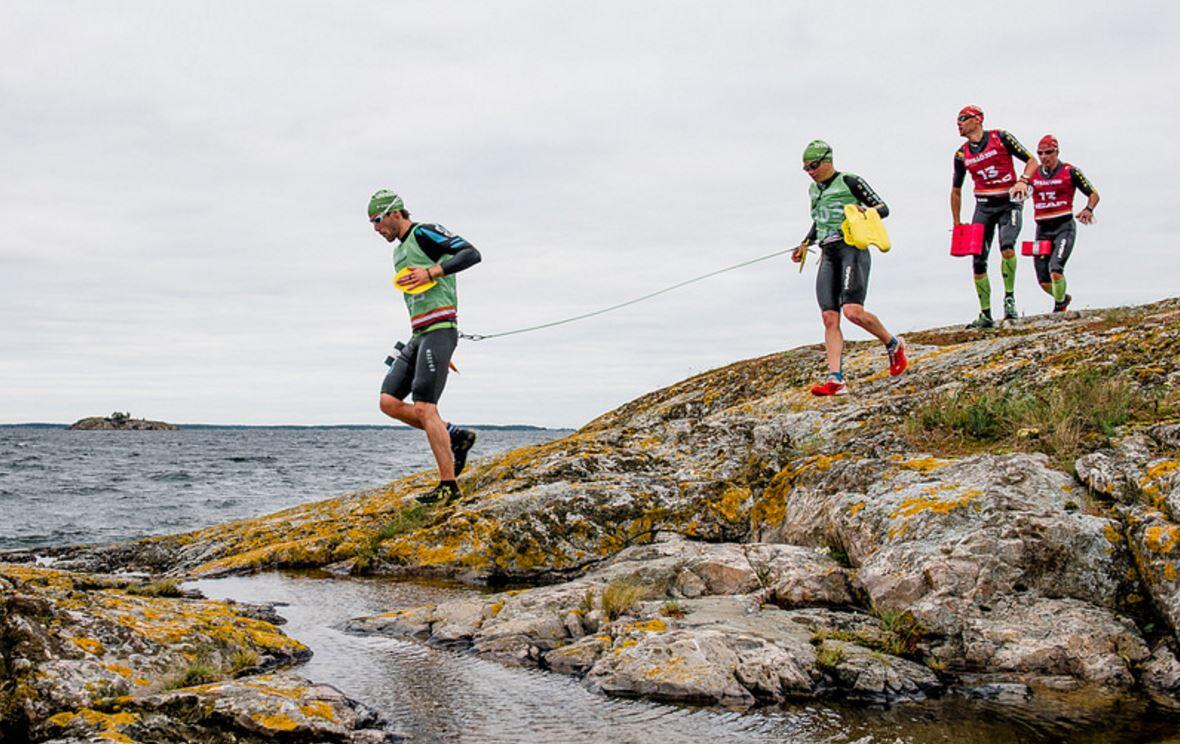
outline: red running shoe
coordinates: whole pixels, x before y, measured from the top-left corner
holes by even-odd
[[[824,384],[811,387],[811,394],[815,396],[830,396],[843,395],[847,393],[846,384],[838,380],[834,377],[829,377]]]
[[[904,341],[899,337],[897,337],[898,344],[896,348],[888,354],[890,364],[889,369],[890,375],[895,377],[903,373],[908,366],[908,361],[905,352]]]

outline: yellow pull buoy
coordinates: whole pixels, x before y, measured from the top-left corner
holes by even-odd
[[[862,212],[857,206],[849,204],[844,206],[845,219],[841,226],[845,243],[861,249],[867,249],[871,246],[876,246],[882,253],[887,252],[891,249],[891,243],[880,216],[875,208],[870,208]]]
[[[406,266],[393,277],[393,281],[395,288],[404,293],[414,295],[425,292],[437,285],[437,282],[433,280],[411,289],[407,289],[397,283],[399,279],[409,274],[413,267]]]

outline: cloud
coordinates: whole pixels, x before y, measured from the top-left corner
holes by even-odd
[[[980,11],[946,4],[855,7],[771,3],[603,3],[587,6],[534,2],[355,6],[266,2],[232,5],[93,4],[10,2],[0,34],[0,266],[0,421],[67,420],[117,409],[183,422],[304,423],[381,422],[375,403],[386,351],[408,331],[401,300],[390,288],[389,248],[362,220],[369,193],[388,184],[401,190],[416,218],[441,223],[476,243],[486,260],[460,279],[462,324],[469,331],[494,332],[582,313],[795,243],[808,228],[805,178],[797,165],[802,144],[819,135],[835,145],[838,166],[863,175],[890,203],[894,252],[874,259],[868,304],[893,330],[967,321],[975,312],[968,267],[946,255],[953,113],[970,100],[1029,144],[1050,129],[1104,195],[1097,226],[1082,230],[1068,274],[1079,306],[1148,301],[1176,292],[1167,218],[1177,190],[1166,176],[1178,164],[1166,128],[1179,111],[1168,90],[1171,9],[1132,3],[1115,12],[1097,2],[988,5],[1003,28],[981,27]],[[737,359],[822,340],[811,273],[778,258],[610,315],[536,333],[463,345],[442,410],[458,420],[574,425],[658,386]],[[1047,310],[1028,265],[1020,265],[1018,297],[1026,313]]]

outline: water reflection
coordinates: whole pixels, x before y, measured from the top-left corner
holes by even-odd
[[[378,580],[329,579],[307,574],[265,574],[194,582],[209,597],[288,604],[278,610],[289,621],[284,630],[313,649],[315,656],[297,671],[311,680],[328,683],[386,715],[412,742],[590,742],[620,742],[854,742],[861,744],[888,742],[978,744],[1009,741],[1072,741],[1093,742],[1166,741],[1171,732],[1180,730],[1180,721],[1139,705],[1086,721],[1047,706],[1005,705],[954,698],[882,709],[812,703],[744,714],[608,698],[588,692],[573,678],[533,670],[509,668],[474,656],[395,639],[353,636],[332,627],[350,618],[473,595],[473,588]]]

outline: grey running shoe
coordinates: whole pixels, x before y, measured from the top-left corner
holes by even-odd
[[[450,439],[456,478],[463,471],[469,451],[476,442],[477,436],[474,431],[463,429],[459,429],[455,434],[451,435]]]
[[[1004,298],[1004,320],[1014,320],[1018,319],[1018,315],[1014,296],[1009,296]]]
[[[419,503],[426,504],[433,504],[441,502],[443,505],[447,505],[460,498],[462,494],[457,487],[439,483],[435,488],[424,494],[419,495],[416,499]]]
[[[995,326],[995,322],[989,317],[981,313],[975,320],[966,326],[967,329],[983,329],[992,328]]]

